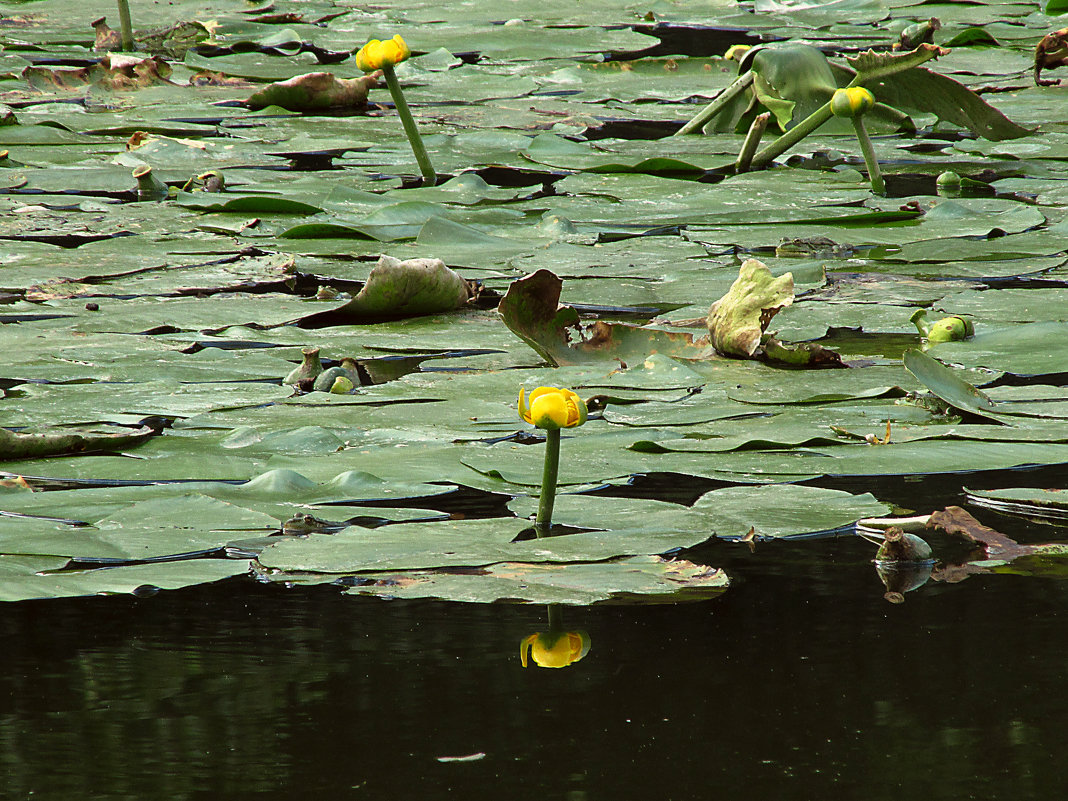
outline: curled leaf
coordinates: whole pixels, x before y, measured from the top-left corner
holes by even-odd
[[[160,432],[157,428],[145,426],[135,430],[118,433],[102,433],[98,431],[63,429],[38,433],[22,433],[0,428],[0,459],[7,460],[35,458],[63,455],[120,451],[140,444]]]
[[[365,106],[369,89],[377,85],[378,72],[352,79],[338,78],[329,72],[314,72],[296,76],[284,81],[273,83],[254,93],[246,101],[246,105],[253,110],[275,105],[293,111],[301,111],[330,108],[348,108]]]
[[[766,265],[755,259],[748,259],[740,266],[739,275],[726,295],[712,305],[708,319],[708,327],[713,347],[722,355],[750,358],[754,355],[771,320],[782,309],[792,304],[794,297],[792,273],[787,273],[775,279]]]

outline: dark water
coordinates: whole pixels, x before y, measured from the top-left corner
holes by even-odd
[[[520,667],[519,640],[545,627],[545,608],[372,601],[321,588],[290,590],[239,581],[140,598],[118,597],[10,604],[0,607],[3,667],[0,677],[0,797],[7,799],[486,798],[543,799],[1060,799],[1068,796],[1066,672],[1068,581],[1010,576],[978,576],[957,584],[927,583],[898,606],[885,602],[866,542],[845,538],[757,545],[714,543],[698,554],[705,562],[726,567],[736,583],[718,599],[689,605],[566,609],[565,624],[589,632],[593,647],[585,659],[563,670]],[[1028,541],[1057,539],[1055,529],[1017,530]],[[436,758],[480,753],[480,761],[442,763]]]

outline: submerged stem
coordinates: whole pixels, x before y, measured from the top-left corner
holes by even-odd
[[[384,64],[381,68],[405,132],[410,144],[426,185],[434,186],[438,180],[425,147],[403,94],[392,64]]]
[[[129,7],[128,0],[117,0],[120,25],[121,44],[124,52],[132,52],[134,49],[131,18]]]
[[[546,429],[546,444],[541,493],[539,497],[539,506],[536,519],[535,530],[539,537],[548,535],[552,526],[551,519],[554,505],[558,476],[560,444],[560,429]]]
[[[873,192],[878,195],[885,195],[885,183],[881,173],[880,168],[872,143],[864,125],[862,116],[858,115],[852,120],[865,162]]]

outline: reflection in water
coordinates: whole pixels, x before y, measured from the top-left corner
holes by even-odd
[[[876,572],[887,590],[883,597],[890,603],[903,603],[905,599],[904,594],[922,586],[931,578],[934,561],[911,563],[880,562],[876,561]]]
[[[0,605],[0,800],[291,801],[295,798],[355,799],[403,795],[423,801],[505,795],[512,801],[670,799],[746,798],[894,801],[913,795],[930,801],[970,798],[1046,801],[1064,797],[1064,667],[1068,654],[1068,581],[981,575],[959,584],[930,581],[897,607],[871,591],[873,547],[853,536],[817,541],[763,543],[756,553],[720,541],[693,552],[693,559],[725,568],[735,581],[727,593],[703,603],[565,608],[559,631],[587,628],[598,635],[598,655],[574,670],[521,670],[515,658],[516,641],[526,632],[551,630],[538,607],[374,600],[343,595],[333,588],[284,589],[240,580],[158,594],[149,598],[103,597]],[[443,757],[479,754],[478,761],[438,761]],[[1043,534],[1009,531],[1020,542]],[[950,543],[932,539],[939,553]]]
[[[892,526],[880,536],[861,532],[860,536],[864,539],[879,545],[874,561],[876,571],[886,590],[884,597],[889,603],[898,604],[905,602],[905,594],[922,586],[930,579],[936,562],[930,545],[921,537]]]
[[[520,643],[520,655],[521,663],[524,668],[528,666],[528,655],[540,668],[561,668],[568,667],[586,656],[591,646],[591,639],[585,631],[565,631],[562,620],[562,614],[558,605],[548,605],[549,628],[547,632],[537,632],[526,637]]]

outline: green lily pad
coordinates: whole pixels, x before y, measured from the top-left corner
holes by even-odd
[[[892,507],[876,500],[871,494],[855,495],[846,492],[791,484],[778,484],[754,487],[730,487],[705,493],[694,505],[694,509],[702,512],[719,538],[734,539],[741,538],[754,528],[757,538],[786,538],[840,531],[851,528],[856,521],[866,517],[878,517],[888,515]]]

